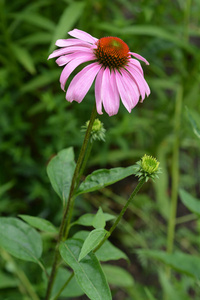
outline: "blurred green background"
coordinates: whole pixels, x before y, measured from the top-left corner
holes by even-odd
[[[200,120],[199,116],[200,102],[200,0],[155,1],[101,0],[66,1],[44,0],[27,1],[23,0],[0,0],[0,20],[1,24],[0,41],[0,145],[0,213],[4,216],[16,216],[20,214],[28,214],[46,218],[59,225],[62,205],[51,188],[46,172],[48,161],[61,149],[73,146],[77,157],[83,138],[80,128],[89,119],[94,101],[94,92],[93,87],[81,104],[75,103],[70,104],[65,99],[65,93],[60,89],[59,78],[62,69],[57,66],[54,60],[47,61],[47,57],[55,48],[54,44],[58,38],[68,38],[67,32],[75,28],[83,30],[98,38],[105,36],[118,36],[126,42],[131,50],[143,56],[150,62],[150,67],[142,63],[146,79],[151,89],[151,94],[129,114],[121,104],[118,115],[110,117],[104,113],[100,118],[107,131],[105,143],[95,142],[87,173],[97,168],[125,166],[133,164],[146,153],[155,156],[159,160],[162,171],[160,178],[154,185],[148,183],[138,197],[135,206],[131,208],[118,232],[112,239],[135,260],[134,248],[166,248],[166,228],[169,211],[169,202],[173,188],[177,194],[177,184],[197,197],[200,197],[200,158],[199,154],[200,144]],[[137,181],[133,178],[129,178],[121,183],[98,193],[85,196],[85,201],[78,199],[75,213],[95,212],[100,204],[105,211],[118,212],[122,203],[131,192]],[[179,201],[177,214],[180,224],[177,228],[175,248],[191,253],[198,253],[200,242],[198,238],[200,224]],[[136,267],[129,271],[137,278],[139,298],[120,298],[124,299],[142,299],[140,293],[140,284],[152,284],[153,290],[158,288],[155,273],[150,280],[149,276],[155,272],[155,266],[146,267],[144,260],[141,273],[141,263],[137,262]],[[186,289],[183,299],[200,298],[199,288],[184,279],[175,285],[181,290]],[[76,69],[70,78],[81,69]],[[159,295],[159,289],[155,294]]]

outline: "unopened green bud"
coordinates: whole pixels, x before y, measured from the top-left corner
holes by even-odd
[[[105,141],[105,134],[106,130],[104,128],[103,124],[99,119],[95,119],[95,120],[92,127],[91,134],[91,138],[90,136],[91,142],[92,142],[96,140],[100,140]],[[82,126],[82,130],[80,131],[85,132],[87,130],[89,123],[89,122],[88,120],[84,126]]]
[[[145,178],[147,182],[149,178],[153,179],[158,178],[158,174],[160,173],[159,163],[156,158],[153,157],[145,154],[142,158],[141,160],[136,163],[137,165],[136,170],[137,168],[136,176],[138,176],[140,180],[144,178]]]

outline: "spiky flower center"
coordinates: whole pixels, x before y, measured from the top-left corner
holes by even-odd
[[[96,56],[99,63],[103,65],[104,67],[108,67],[112,69],[116,68],[118,69],[125,66],[127,63],[130,56],[129,51],[129,49],[126,43],[119,38],[115,37],[104,37],[100,39],[99,39],[97,43],[97,49],[94,50]]]

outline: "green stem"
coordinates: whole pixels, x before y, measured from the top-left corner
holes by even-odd
[[[56,295],[52,298],[49,300],[54,300],[58,299],[62,292],[72,279],[74,276],[74,272],[73,272],[65,283]]]
[[[83,162],[80,170],[79,173],[78,177],[76,181],[76,185],[74,191],[75,193],[79,184],[81,177],[83,173],[89,157],[90,155],[93,143],[89,142],[85,154]],[[65,241],[66,240],[70,229],[70,227],[72,215],[74,203],[75,198],[72,198],[71,205],[69,209],[68,219],[64,236]]]
[[[172,159],[172,184],[171,203],[169,219],[168,227],[167,246],[167,253],[172,253],[173,249],[174,241],[175,230],[176,220],[177,207],[178,195],[179,171],[179,156],[180,136],[179,138],[180,132],[181,121],[182,101],[183,93],[182,86],[179,86],[177,93],[175,110],[175,114],[174,121],[175,119],[174,136],[173,156]],[[170,278],[170,268],[168,268],[167,270],[167,274]]]
[[[110,236],[115,229],[122,218],[127,209],[129,205],[132,201],[135,196],[139,191],[145,182],[145,180],[147,179],[143,178],[139,182],[135,189],[134,190],[126,203],[121,211],[119,215],[110,229],[107,233],[104,238],[99,244],[93,251],[94,252],[96,252],[104,243]]]
[[[80,170],[78,179],[77,180],[77,184],[78,186],[81,176],[82,176],[86,166],[88,160],[92,149],[93,144],[94,143],[90,141],[87,148],[83,162]]]
[[[17,265],[10,255],[5,251],[2,248],[1,253],[2,257],[7,261],[12,264],[13,268],[14,266],[14,271],[16,275],[19,279],[23,287],[25,292],[30,296],[30,299],[35,300],[40,300],[36,293],[35,292],[29,280],[25,274],[21,269],[19,269]]]
[[[96,110],[96,106],[94,106],[94,108],[92,112],[90,120],[85,136],[80,152],[72,180],[68,199],[67,204],[64,210],[62,219],[59,231],[58,239],[55,251],[54,259],[52,268],[48,284],[45,300],[49,300],[51,292],[54,282],[57,270],[57,265],[59,258],[59,245],[64,236],[65,228],[68,221],[68,216],[70,209],[73,205],[73,195],[77,180],[79,172],[80,169],[84,158],[87,147],[89,141],[90,135],[94,121],[96,117],[97,112]]]

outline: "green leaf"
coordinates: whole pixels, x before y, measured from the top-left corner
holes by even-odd
[[[135,174],[135,169],[134,165],[126,168],[114,168],[109,170],[105,169],[102,169],[95,171],[91,174],[87,176],[85,180],[80,186],[77,192],[77,195],[94,191],[119,181],[131,175]]]
[[[60,198],[62,199],[63,203],[67,204],[66,203],[68,199],[71,183],[75,168],[74,154],[73,149],[72,147],[60,151],[55,157],[52,158],[47,167],[47,173],[53,188]]]
[[[102,268],[104,272],[109,283],[109,284],[124,288],[133,287],[134,283],[133,277],[132,277],[130,273],[129,273],[125,270],[117,266],[111,265],[105,264],[107,265],[102,265]]]
[[[181,200],[186,207],[191,211],[196,214],[200,217],[200,200],[197,199],[192,196],[188,193],[182,189],[181,188],[179,192]]]
[[[198,128],[198,127],[195,120],[194,119],[189,111],[190,110],[186,107],[188,118],[191,124],[194,134],[200,139],[200,128]]]
[[[126,254],[119,249],[113,245],[112,245],[110,241],[107,240],[101,247],[101,248],[96,251],[95,254],[100,261],[106,261],[115,260],[124,259],[128,261],[129,260]],[[72,237],[75,239],[79,239],[83,241],[85,241],[88,235],[89,235],[89,231],[79,231]]]
[[[80,261],[81,260],[90,252],[95,248],[104,237],[107,231],[106,230],[102,228],[97,228],[99,229],[94,229],[94,230],[90,232],[83,244],[78,260]]]
[[[95,216],[96,215],[88,213],[86,214],[85,214],[78,219],[78,220],[71,224],[74,225],[78,225],[89,226],[93,226],[93,224]],[[115,219],[115,216],[112,215],[107,213],[104,213],[104,218],[106,222],[111,220]]]
[[[47,32],[36,32],[38,33],[30,34],[19,40],[20,44],[27,45],[36,45],[49,44],[51,40],[52,34]]]
[[[17,20],[24,21],[35,26],[37,26],[40,28],[47,30],[51,32],[54,30],[55,26],[54,22],[53,22],[49,19],[39,14],[35,13],[32,11],[30,12],[26,11],[21,13],[12,14],[12,17]]]
[[[88,254],[82,261],[78,262],[78,258],[82,247],[82,242],[78,240],[71,239],[61,243],[59,248],[61,256],[64,260],[74,271],[76,279],[79,285],[86,295],[92,300],[110,300],[112,299],[110,290],[104,274],[102,270],[99,262],[94,253]]]
[[[104,214],[101,207],[99,207],[98,211],[93,220],[93,227],[97,229],[98,228],[104,228],[106,224],[106,223],[105,219]]]
[[[54,45],[57,39],[59,39],[66,38],[66,34],[74,25],[79,19],[83,11],[85,5],[84,2],[72,2],[71,4],[67,6],[60,18],[54,32],[52,40],[50,47],[49,52],[53,52],[52,51],[55,47]]]
[[[12,218],[0,217],[0,246],[4,248],[8,252],[12,255],[20,259],[28,261],[37,262],[40,257],[42,253],[42,241],[40,236],[38,232],[34,229],[22,221],[16,218]]]
[[[16,57],[16,58],[19,62],[29,73],[34,74],[36,73],[35,67],[34,65],[33,58],[27,50],[27,49],[15,44],[13,44],[12,47],[13,52]]]
[[[148,257],[156,259],[162,262],[167,265],[171,266],[171,267],[179,272],[186,274],[199,280],[200,278],[200,257],[194,256],[195,255],[186,254],[181,252],[177,252],[172,254],[169,254],[163,251],[145,250],[139,250],[138,253],[144,255],[148,256]]]
[[[23,220],[33,227],[34,227],[42,231],[48,232],[57,233],[58,230],[56,228],[50,221],[37,217],[35,217],[27,215],[19,215]]]

